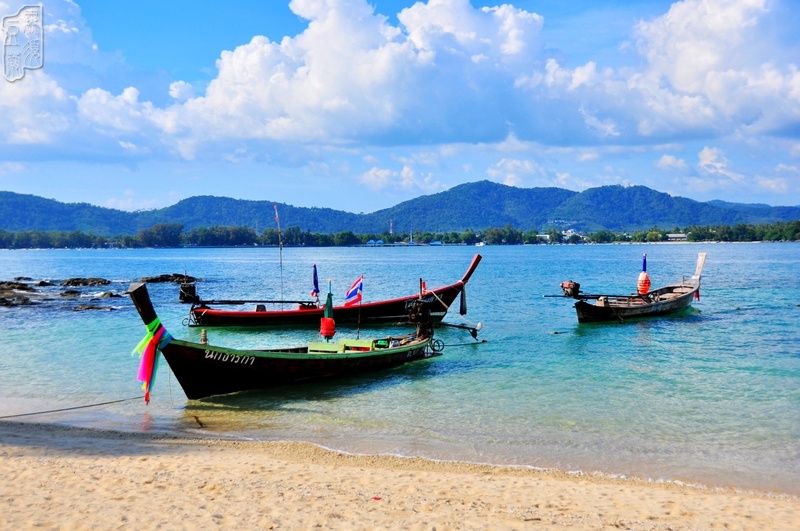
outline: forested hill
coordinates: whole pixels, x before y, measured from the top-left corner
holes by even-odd
[[[654,226],[665,228],[675,227],[771,223],[800,219],[800,206],[775,207],[759,204],[743,204],[718,201],[700,202],[659,192],[642,186],[607,186],[589,189],[580,193],[558,188],[518,188],[487,181],[459,185],[446,191],[409,200],[390,208],[367,214],[357,214],[324,208],[304,208],[278,203],[282,228],[297,227],[301,230],[319,233],[350,231],[357,233],[380,233],[388,230],[391,221],[396,232],[426,231],[443,232],[511,226],[520,230],[542,230],[553,225],[559,229],[628,231],[645,230]],[[260,231],[276,227],[274,201],[253,201],[210,196],[191,197],[166,208],[146,211],[128,212],[94,206],[85,203],[69,204],[30,195],[0,192],[0,229],[11,231],[81,231],[110,236],[135,233],[158,223],[182,224],[185,230],[214,226],[246,226]]]

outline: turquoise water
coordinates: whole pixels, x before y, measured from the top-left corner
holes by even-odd
[[[110,286],[88,291],[123,291],[130,281],[145,276],[183,272],[203,278],[197,289],[204,298],[307,297],[312,263],[318,264],[321,285],[331,278],[337,302],[351,282],[364,272],[367,301],[415,292],[421,276],[431,288],[460,279],[476,250],[485,256],[468,286],[468,322],[453,313],[446,319],[453,323],[483,323],[480,344],[458,329],[439,329],[436,335],[447,344],[444,355],[376,375],[189,402],[163,363],[149,407],[140,400],[19,418],[27,422],[43,422],[132,431],[151,431],[261,440],[303,440],[346,451],[420,456],[436,459],[531,466],[800,493],[800,244],[744,244],[284,249],[282,275],[277,249],[89,250],[0,251],[0,281],[19,276],[56,279],[96,276],[116,281]],[[129,354],[145,331],[127,297],[94,302],[115,307],[113,311],[72,312],[66,302],[39,308],[0,308],[0,416],[107,402],[142,395],[135,378],[139,360]],[[693,273],[699,251],[708,252],[700,301],[682,316],[621,324],[577,324],[571,301],[542,295],[559,293],[560,281],[574,279],[588,292],[628,292],[634,289],[644,251],[654,287]],[[252,347],[302,343],[317,336],[314,330],[251,331],[211,329],[211,343]],[[197,339],[200,331],[182,325],[189,307],[178,302],[176,284],[150,285],[151,296],[166,327],[177,337]],[[338,326],[340,335],[354,336],[357,331]],[[366,329],[361,336],[385,332]]]

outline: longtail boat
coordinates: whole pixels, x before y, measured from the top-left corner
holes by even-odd
[[[641,292],[628,295],[590,294],[581,292],[579,283],[569,280],[561,283],[563,297],[578,299],[574,306],[580,323],[610,321],[623,322],[628,319],[661,316],[676,313],[689,307],[694,299],[699,299],[700,280],[707,253],[701,251],[698,256],[695,274],[687,279],[683,277],[679,282],[649,291],[650,282],[646,275],[640,274],[639,285]]]
[[[155,376],[159,351],[163,355],[189,400],[243,391],[266,389],[282,385],[350,375],[395,367],[406,363],[439,355],[443,346],[440,341],[434,340],[429,316],[424,306],[413,300],[409,308],[406,321],[416,325],[416,331],[408,335],[370,339],[342,339],[336,342],[318,341],[301,346],[261,350],[232,348],[209,344],[202,333],[200,343],[174,339],[161,324],[144,283],[133,283],[127,291],[149,333],[135,350],[144,353],[138,379],[144,383],[145,399],[149,402],[149,388]]]
[[[189,326],[315,326],[323,315],[323,309],[315,302],[292,301],[226,300],[215,300],[205,301],[196,299],[196,294],[193,289],[182,299],[192,302],[188,322]],[[406,308],[408,303],[415,300],[421,300],[429,312],[433,323],[440,323],[457,297],[461,294],[460,315],[467,314],[465,287],[483,257],[477,253],[461,279],[450,285],[428,290],[421,284],[419,293],[393,299],[349,305],[335,306],[334,311],[337,323],[359,323],[363,325],[398,323],[406,323]],[[218,306],[254,304],[253,309],[243,310],[222,309]],[[291,309],[272,309],[268,304],[293,304]]]

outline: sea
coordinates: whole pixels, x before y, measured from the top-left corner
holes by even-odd
[[[52,293],[56,300],[34,306],[0,307],[0,421],[53,424],[107,430],[255,441],[305,441],[343,452],[423,457],[429,459],[527,467],[690,484],[800,494],[800,243],[682,244],[352,247],[348,248],[217,248],[0,251],[0,281],[26,277],[55,284],[38,290]],[[480,328],[477,340],[462,328],[440,327],[435,336],[446,345],[442,355],[379,373],[189,401],[165,362],[161,364],[148,406],[137,379],[139,358],[131,353],[146,331],[124,290],[141,277],[178,273],[198,277],[197,293],[205,299],[310,299],[313,264],[317,266],[323,295],[330,287],[337,304],[353,281],[364,274],[364,301],[396,297],[417,292],[422,279],[430,289],[461,279],[476,252],[484,257],[466,288],[467,315],[459,316],[457,300],[445,322]],[[560,297],[560,282],[574,279],[586,293],[628,293],[635,291],[644,253],[654,288],[692,275],[699,251],[707,253],[699,301],[680,315],[620,323],[578,324],[572,300]],[[319,340],[318,329],[210,329],[206,330],[210,344],[258,349]],[[160,320],[174,337],[198,340],[202,330],[186,326],[189,306],[180,302],[177,283],[148,284]],[[106,286],[79,288],[78,298],[62,297],[59,282],[70,277],[100,277],[112,281]],[[395,329],[337,326],[337,337],[378,337]],[[96,309],[75,311],[75,304],[96,305]]]

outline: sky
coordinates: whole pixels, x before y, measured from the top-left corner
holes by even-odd
[[[641,186],[700,201],[800,205],[800,6],[796,0],[608,0],[516,0],[505,4],[474,0],[299,0],[202,2],[137,0],[49,0],[39,3],[0,0],[4,62],[22,30],[10,28],[22,6],[43,6],[43,66],[25,70],[22,79],[0,78],[0,190],[131,211],[165,207],[190,196],[211,195],[367,213],[466,183],[487,180],[523,188],[556,187],[577,191],[608,185]]]

